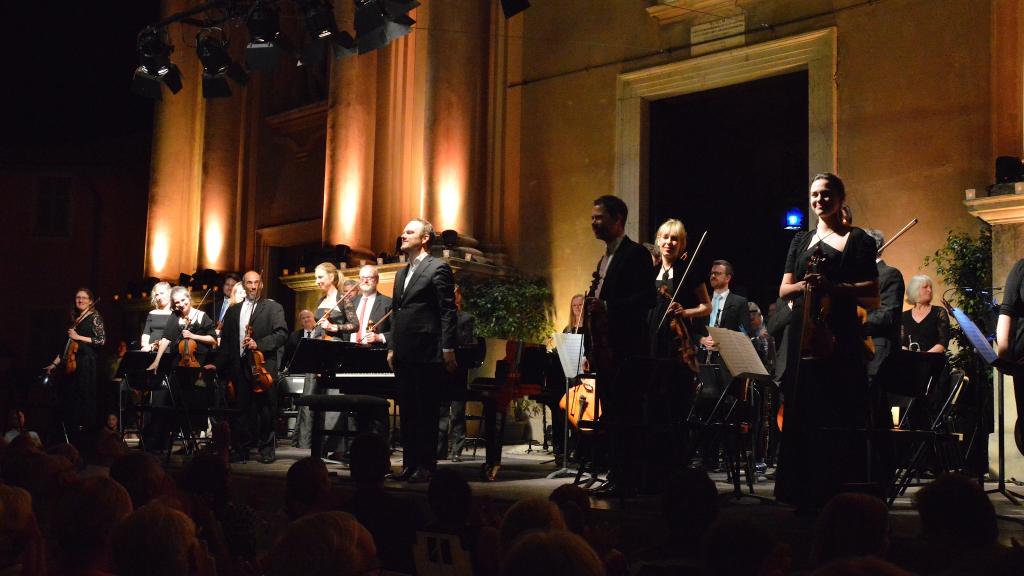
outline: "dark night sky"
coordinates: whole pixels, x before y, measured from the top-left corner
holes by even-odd
[[[41,2],[12,0],[1,9],[5,30],[0,36],[0,59],[3,63],[3,127],[5,148],[44,148],[59,144],[81,144],[149,134],[152,124],[152,102],[132,94],[128,87],[136,64],[135,40],[138,30],[159,17],[159,0],[134,0],[116,3],[74,2]]]

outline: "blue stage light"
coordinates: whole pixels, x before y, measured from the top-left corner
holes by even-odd
[[[797,209],[790,209],[785,216],[785,229],[797,230],[803,228],[804,217],[803,212]]]

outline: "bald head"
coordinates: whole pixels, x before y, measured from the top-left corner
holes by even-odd
[[[250,270],[243,275],[243,285],[245,289],[247,299],[256,300],[261,284],[261,277],[258,272]]]

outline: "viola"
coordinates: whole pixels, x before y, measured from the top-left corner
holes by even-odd
[[[683,320],[674,315],[668,324],[673,335],[673,342],[677,347],[678,359],[692,371],[698,373],[697,351],[690,338],[689,333]],[[671,305],[672,300],[672,295],[666,285],[662,285],[659,289],[659,295],[669,300]]]
[[[70,376],[74,374],[77,370],[77,355],[80,345],[78,341],[69,337],[65,346],[64,352],[61,356],[65,375]],[[80,313],[76,320],[72,324],[69,329],[76,329],[87,316],[95,310],[95,301],[90,306]]]
[[[257,349],[255,350],[249,350],[250,362],[250,366],[254,393],[263,393],[269,391],[273,386],[274,380],[272,375],[266,367],[266,360],[263,352]],[[252,339],[252,326],[250,323],[246,328],[246,337]]]
[[[195,340],[188,338],[180,338],[178,344],[178,360],[177,367],[199,368],[201,366],[196,356],[198,350],[198,346]],[[191,323],[187,322],[184,329],[190,329]]]

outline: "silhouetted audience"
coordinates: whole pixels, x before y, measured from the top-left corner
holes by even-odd
[[[120,483],[130,494],[134,508],[138,510],[153,500],[170,492],[173,483],[164,470],[155,456],[144,452],[131,452],[114,461],[110,468],[110,477]]]
[[[343,512],[320,512],[303,517],[290,524],[262,563],[265,576],[356,576],[367,574],[377,566],[375,542],[371,533],[351,515]]]
[[[415,565],[413,551],[417,532],[427,524],[427,516],[424,510],[413,501],[385,492],[384,487],[385,476],[390,470],[390,449],[385,439],[378,434],[366,433],[357,437],[350,446],[350,473],[356,484],[356,490],[349,502],[342,508],[347,512],[351,513],[373,536],[381,566],[389,570],[404,573],[412,573]]]
[[[888,522],[888,510],[884,502],[878,497],[860,493],[842,493],[835,496],[826,504],[817,520],[812,557],[814,565],[823,565],[837,559],[867,556],[875,556],[884,559],[888,546],[889,527]]]
[[[501,552],[503,557],[510,549],[515,540],[526,533],[536,531],[545,532],[555,530],[566,530],[566,525],[558,506],[554,503],[548,500],[540,498],[526,498],[515,503],[506,511],[499,529],[499,537]]]
[[[664,538],[650,547],[640,550],[633,557],[638,566],[637,574],[668,574],[693,573],[699,570],[700,543],[709,527],[714,523],[719,514],[718,493],[717,487],[704,468],[684,468],[673,473],[669,478],[661,500],[662,519],[666,527]]]
[[[471,558],[474,574],[494,574],[498,568],[498,535],[496,527],[473,525],[473,494],[467,481],[451,468],[440,468],[432,476],[427,495],[433,520],[423,528],[423,532],[442,533],[458,536],[462,548]]]
[[[0,574],[9,574],[23,576],[45,576],[47,568],[45,544],[33,510],[33,499],[28,491],[19,487],[0,484]]]
[[[504,576],[605,576],[605,569],[599,557],[583,538],[571,532],[563,530],[530,532],[513,541],[505,554],[500,574]]]
[[[820,567],[813,572],[811,576],[912,576],[912,573],[882,559],[872,556],[867,557],[847,557],[834,560]]]
[[[153,502],[134,511],[115,528],[112,539],[114,572],[119,576],[215,576],[214,561],[197,539],[195,526],[187,515],[160,502]]]
[[[707,576],[748,576],[752,574],[769,575],[777,575],[789,574],[791,565],[788,548],[777,540],[777,535],[770,533],[753,523],[743,520],[733,519],[726,521],[720,520],[711,526],[702,541],[701,563],[703,574]]]
[[[287,490],[286,494],[285,511],[289,518],[294,520],[313,513],[329,511],[337,509],[337,499],[331,487],[327,468],[323,460],[317,457],[306,457],[294,462],[287,472],[286,481]]]
[[[64,492],[58,500],[55,508],[51,532],[54,554],[52,560],[58,574],[65,576],[83,576],[109,573],[112,569],[112,552],[111,541],[113,532],[118,523],[128,516],[133,510],[130,496],[123,486],[108,477],[96,476],[87,478]]]

